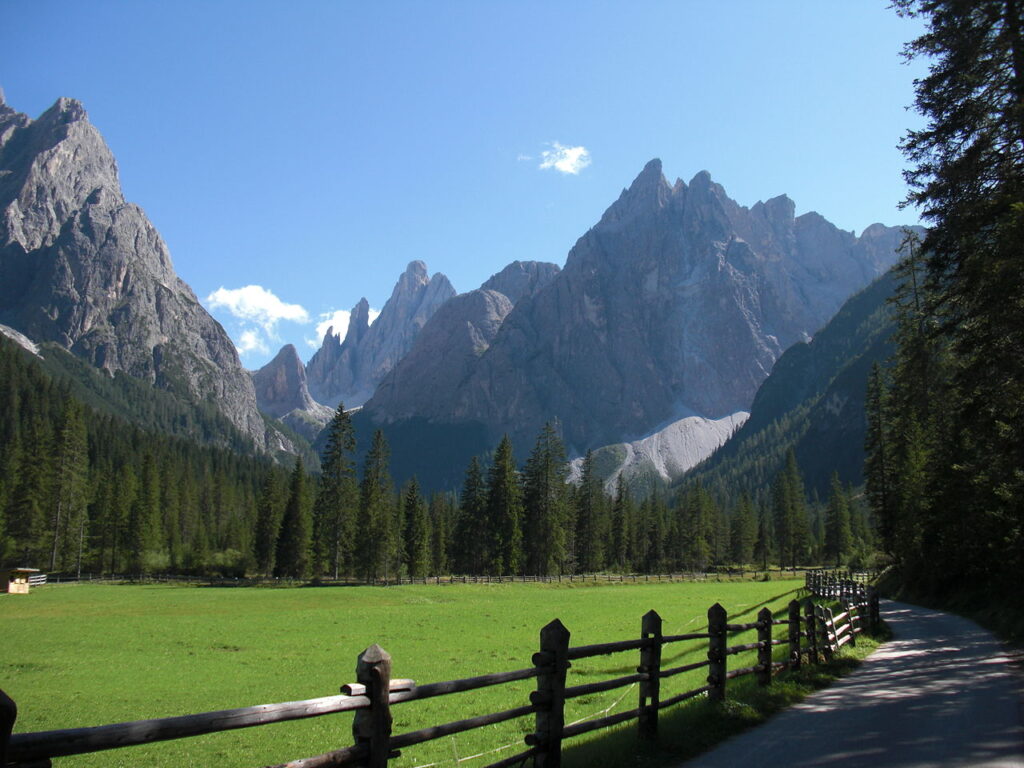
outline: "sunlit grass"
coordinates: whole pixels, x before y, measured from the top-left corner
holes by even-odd
[[[6,649],[0,661],[0,686],[20,705],[16,732],[69,728],[333,695],[343,683],[353,681],[357,654],[374,641],[392,653],[394,677],[409,677],[424,683],[529,667],[541,627],[556,617],[572,632],[572,646],[640,637],[640,617],[653,607],[663,617],[665,635],[702,631],[708,606],[721,601],[734,621],[753,621],[763,605],[782,612],[799,587],[799,581],[585,585],[508,584],[338,588],[244,589],[161,586],[68,585],[40,588],[28,596],[2,596],[0,606]],[[335,715],[91,755],[56,759],[55,766],[259,766],[312,755],[352,744],[351,715]],[[524,748],[522,737],[534,728],[529,717],[407,749],[395,766],[456,765],[455,760],[506,746],[508,750],[458,764],[477,767]],[[523,682],[393,707],[395,733],[525,704],[534,681]],[[568,685],[633,673],[639,659],[635,652],[574,662]],[[567,706],[566,721],[636,707],[636,687],[573,700]],[[707,645],[697,642],[665,647],[664,666],[704,659]],[[663,697],[704,684],[704,669],[663,682]],[[744,667],[754,660],[739,658],[734,663]]]

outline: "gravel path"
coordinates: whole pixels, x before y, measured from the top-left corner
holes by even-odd
[[[870,768],[951,766],[1003,768],[1024,768],[1024,680],[1021,657],[974,623],[957,616],[905,604],[882,601],[882,615],[893,631],[893,639],[865,660],[857,670],[762,725],[728,741],[679,768],[787,768],[818,766],[857,766]]]

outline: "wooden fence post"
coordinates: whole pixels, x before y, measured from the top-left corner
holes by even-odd
[[[642,639],[651,641],[648,646],[641,648],[639,672],[648,674],[648,679],[639,683],[639,736],[644,739],[653,740],[657,738],[660,695],[660,683],[662,640],[662,619],[656,611],[652,610],[643,616],[641,634]]]
[[[559,768],[561,761],[562,734],[564,727],[564,710],[566,674],[569,667],[568,654],[570,633],[559,620],[555,619],[540,631],[540,651],[534,658],[535,666],[549,666],[551,670],[537,677],[537,689],[531,696],[531,703],[540,707],[536,715],[536,731],[534,740],[539,750],[534,759],[534,767]]]
[[[834,636],[835,628],[831,609],[820,606],[818,607],[822,636],[822,648],[826,662],[830,662],[833,658],[834,652],[834,648],[832,638]]]
[[[767,686],[771,684],[772,672],[772,650],[773,618],[771,610],[765,606],[758,614],[758,641],[760,645],[758,649],[758,664],[760,669],[757,674],[758,684],[762,686]]]
[[[708,620],[709,646],[707,655],[709,660],[709,672],[707,680],[711,688],[708,693],[709,701],[724,701],[726,694],[726,682],[727,666],[726,659],[727,637],[726,625],[727,621],[727,614],[725,610],[720,604],[716,603],[708,611]]]
[[[879,595],[877,589],[874,585],[869,585],[867,593],[869,606],[868,610],[869,614],[869,618],[870,630],[873,635],[877,633],[880,627],[880,614]]]
[[[0,689],[0,766],[8,766],[8,751],[9,741],[17,715],[17,707],[14,701]]]
[[[398,755],[391,753],[389,744],[392,726],[392,718],[389,704],[391,669],[391,656],[375,643],[365,650],[358,658],[356,669],[357,681],[366,687],[366,694],[370,700],[370,709],[357,710],[353,723],[353,734],[357,745],[364,744],[369,747],[369,754],[366,764],[367,768],[386,768],[389,757]]]
[[[800,641],[801,633],[801,614],[799,601],[794,599],[790,601],[788,608],[788,630],[789,658],[790,668],[795,670],[800,668],[801,664],[801,645]]]
[[[813,601],[807,600],[804,607],[805,631],[809,644],[809,662],[815,664],[819,664],[818,645],[818,632],[815,607]]]

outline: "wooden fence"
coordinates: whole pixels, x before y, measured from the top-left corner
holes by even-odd
[[[50,574],[49,584],[90,582],[95,583],[175,583],[220,586],[320,585],[327,586],[359,586],[370,585],[383,586],[524,583],[672,583],[697,581],[752,580],[776,578],[799,579],[805,574],[803,570],[794,571],[785,569],[763,570],[732,568],[722,568],[711,571],[685,571],[661,574],[630,573],[626,574],[601,573],[550,575],[507,574],[487,575],[434,575],[422,577],[397,576],[366,579],[351,577],[301,579],[270,577],[203,576],[178,574]]]
[[[752,674],[760,685],[770,685],[774,671],[799,668],[804,658],[813,663],[826,659],[866,629],[866,617],[875,616],[864,603],[849,603],[839,615],[809,599],[789,602],[786,618],[777,619],[764,607],[752,623],[730,623],[725,609],[717,603],[709,608],[707,631],[665,636],[661,616],[653,610],[642,616],[640,638],[590,645],[570,646],[570,631],[556,619],[541,629],[539,647],[527,668],[423,685],[407,679],[392,679],[391,655],[374,644],[357,657],[357,682],[342,686],[341,695],[198,714],[83,728],[11,735],[16,716],[16,705],[0,690],[0,765],[33,768],[51,765],[49,759],[354,710],[353,744],[332,752],[291,762],[275,768],[319,768],[354,765],[382,768],[404,748],[454,734],[531,715],[536,722],[521,751],[486,768],[522,765],[531,760],[534,766],[559,767],[564,740],[635,719],[641,739],[656,739],[660,710],[702,695],[715,702],[726,699],[728,681]],[[395,735],[392,731],[391,706],[498,685],[535,678],[535,689],[521,706]],[[565,702],[574,698],[609,691],[638,683],[637,707],[596,719],[565,725]],[[566,686],[567,671],[573,662],[587,658],[633,652],[639,655],[636,673],[599,682]],[[668,669],[661,662],[664,647],[687,641],[704,641],[707,659]],[[664,696],[661,682],[689,671],[707,667],[706,684],[691,690]],[[756,651],[756,664],[731,669],[729,657]],[[756,630],[757,641],[736,644],[737,635]],[[775,661],[775,646],[787,646],[785,654]],[[785,627],[784,635],[774,628]]]

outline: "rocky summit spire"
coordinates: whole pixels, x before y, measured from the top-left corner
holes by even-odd
[[[262,448],[267,444],[266,428],[257,408],[253,385],[225,331],[201,306],[191,289],[175,275],[167,247],[143,211],[123,198],[114,157],[79,101],[62,98],[35,121],[12,110],[0,107],[0,321],[39,341],[53,341],[108,372],[120,371],[199,402],[213,402],[240,432]]]
[[[368,323],[369,306],[364,299],[352,310],[349,331],[339,351],[330,349],[326,339],[324,344],[310,360],[307,369],[310,391],[316,400],[334,408],[341,402],[348,408],[362,405],[370,398],[379,383],[409,351],[417,335],[433,314],[456,293],[445,275],[438,273],[429,278],[427,267],[422,261],[413,260],[399,277],[389,299],[372,325]]]

